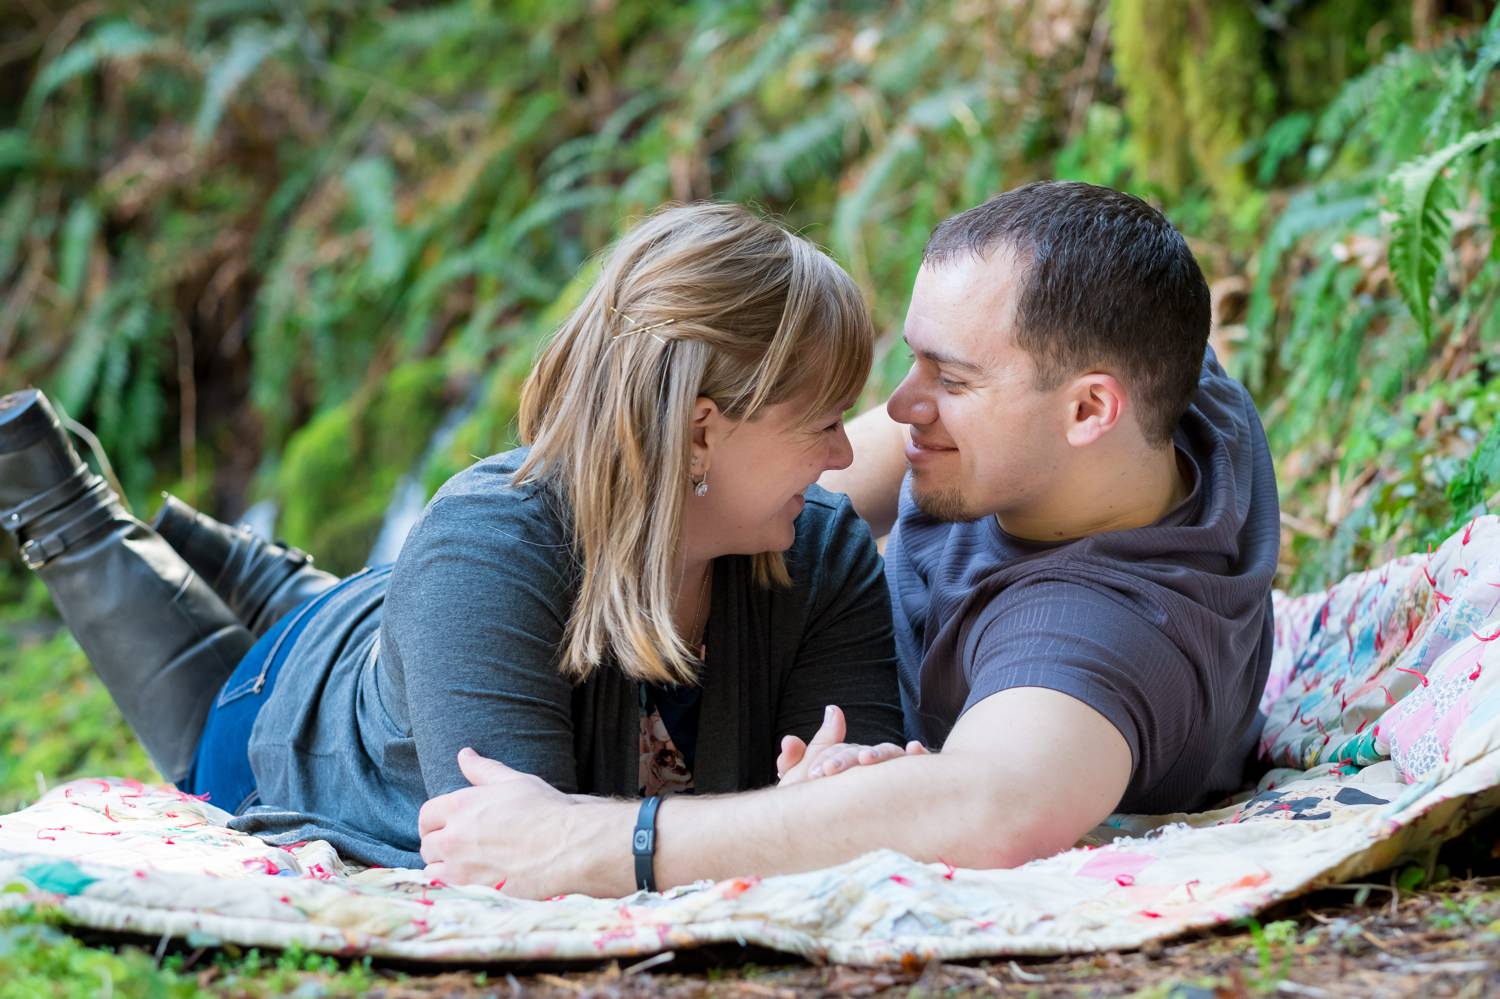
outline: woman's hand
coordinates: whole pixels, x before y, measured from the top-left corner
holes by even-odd
[[[796,736],[788,735],[783,738],[777,764],[780,785],[787,785],[833,775],[855,766],[871,765],[906,755],[922,755],[928,752],[920,742],[913,740],[902,747],[890,742],[869,746],[845,743],[846,723],[842,710],[830,704],[826,709],[823,724],[807,744]]]

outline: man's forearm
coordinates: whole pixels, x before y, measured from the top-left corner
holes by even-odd
[[[746,794],[708,798],[674,797],[664,802],[658,814],[655,871],[658,887],[664,888],[703,879],[718,880],[739,876],[795,873],[841,863],[875,849],[892,848],[921,861],[945,860],[958,866],[997,867],[1021,863],[1038,854],[1026,834],[1026,807],[1001,808],[970,759],[938,755],[898,759],[804,784]],[[629,844],[636,811],[635,803],[604,802],[584,805],[567,835],[578,846],[580,862],[576,890],[609,897],[635,890]]]

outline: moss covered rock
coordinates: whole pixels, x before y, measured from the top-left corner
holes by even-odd
[[[275,492],[282,508],[281,536],[317,555],[320,566],[341,574],[360,569],[379,531],[394,487],[421,457],[445,410],[445,370],[437,359],[400,365],[375,388],[317,417],[291,437],[275,481]]]

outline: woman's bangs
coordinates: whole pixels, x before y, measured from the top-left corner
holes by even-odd
[[[809,400],[809,418],[821,418],[832,412],[841,412],[864,390],[873,362],[874,331],[868,313],[851,280],[839,271],[840,281],[827,289],[819,313],[808,317],[808,329],[804,332],[790,386],[785,397]],[[830,269],[838,267],[829,260]]]

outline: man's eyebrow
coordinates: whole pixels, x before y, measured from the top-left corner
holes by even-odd
[[[913,347],[903,334],[902,340],[912,351],[924,360],[940,365],[960,369],[975,374],[982,374],[986,371],[982,366],[973,362],[967,361],[942,352],[924,348],[920,350]]]

